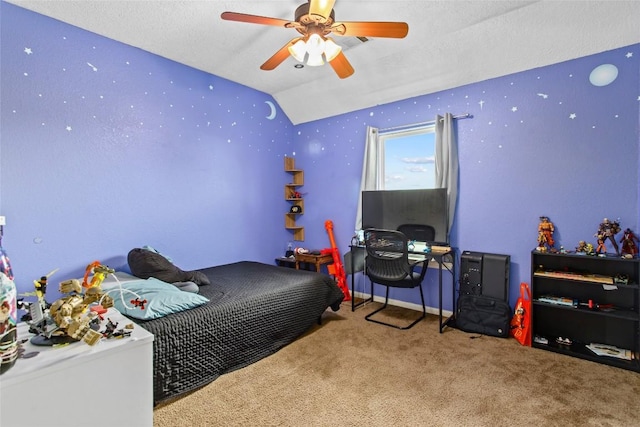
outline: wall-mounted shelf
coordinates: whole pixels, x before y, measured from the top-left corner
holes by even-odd
[[[290,202],[290,211],[285,213],[285,228],[293,232],[293,237],[295,241],[304,241],[304,227],[297,225],[296,223],[298,216],[304,214],[304,201],[299,191],[299,187],[304,186],[304,170],[296,169],[295,164],[295,159],[290,157],[285,157],[284,171],[290,174],[292,181],[284,185],[284,196],[286,201]],[[291,210],[293,207],[297,207],[298,211],[293,213]]]

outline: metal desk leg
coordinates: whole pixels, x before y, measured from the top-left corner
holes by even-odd
[[[443,330],[442,313],[443,309],[442,308],[442,257],[438,260],[439,268],[439,331],[441,334]]]
[[[356,272],[354,271],[355,267],[354,263],[355,253],[353,250],[354,246],[351,246],[350,250],[352,252],[350,260],[351,274],[351,308],[353,312],[356,308],[366,303],[366,302],[373,301],[373,284],[371,284],[371,296],[368,298],[362,298],[362,301],[356,304],[355,301],[355,295],[354,291],[355,285],[355,278]],[[366,274],[363,275],[366,277]]]
[[[354,259],[354,256],[352,252],[350,259],[351,275],[351,308],[352,312],[355,311],[355,296],[354,291],[355,285],[354,280],[355,282],[354,262],[353,257]]]
[[[442,260],[440,260],[440,274],[439,281],[440,279],[439,309],[440,319],[439,317],[440,325],[440,333],[444,332],[443,331],[444,327],[448,326],[451,321],[455,319],[455,308],[456,310],[455,297],[455,254],[452,254],[452,258],[451,269],[447,268],[451,274],[452,280],[452,312],[454,313],[443,322],[442,321]]]

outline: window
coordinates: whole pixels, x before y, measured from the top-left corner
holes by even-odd
[[[436,177],[435,170],[435,125],[430,125],[417,128],[386,132],[379,135],[379,162],[378,166],[379,188],[385,190],[424,189],[435,188]]]

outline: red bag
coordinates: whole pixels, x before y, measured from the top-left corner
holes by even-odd
[[[531,346],[532,341],[531,332],[531,293],[527,283],[522,282],[520,286],[520,296],[516,303],[514,316],[511,321],[511,328],[510,333],[517,341],[526,346]]]

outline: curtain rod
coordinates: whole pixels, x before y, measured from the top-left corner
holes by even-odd
[[[378,130],[379,133],[389,131],[405,128],[423,126],[427,125],[431,125],[435,123],[435,120],[430,120],[432,121],[422,122],[392,127],[381,129]],[[472,117],[473,116],[469,113],[463,113],[465,114],[455,115],[451,118],[456,119],[463,119]]]

